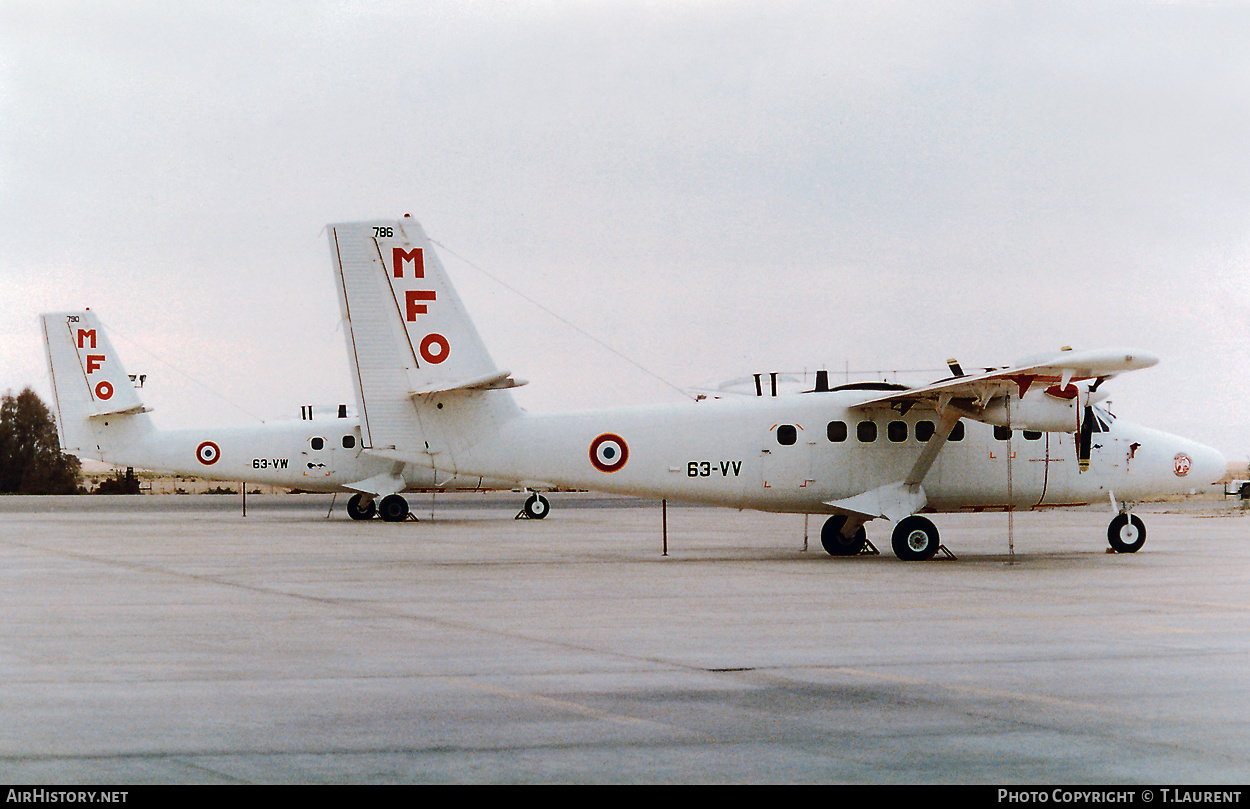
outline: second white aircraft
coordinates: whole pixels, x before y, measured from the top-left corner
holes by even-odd
[[[1135,552],[1145,541],[1145,525],[1129,511],[1132,502],[1199,489],[1220,479],[1227,467],[1220,452],[1184,438],[1126,423],[1099,406],[1102,382],[1116,374],[1154,365],[1155,357],[1139,351],[1059,351],[987,373],[957,376],[916,389],[889,385],[852,385],[789,396],[738,397],[689,403],[535,415],[520,410],[508,389],[522,383],[495,366],[420,224],[407,218],[331,225],[328,234],[359,407],[361,440],[366,454],[441,476],[468,476],[514,481],[537,491],[569,487],[775,512],[827,514],[821,542],[830,554],[858,554],[866,544],[864,524],[878,517],[893,521],[892,548],[901,560],[928,560],[941,546],[936,526],[922,512],[1015,509],[1107,502],[1116,513],[1108,528],[1108,542],[1117,552]]]
[[[40,318],[53,393],[53,405],[62,449],[83,459],[90,458],[121,466],[130,466],[216,480],[271,484],[301,491],[352,493],[346,510],[355,519],[368,519],[376,514],[394,522],[408,517],[408,506],[400,491],[442,491],[450,489],[478,489],[500,484],[478,478],[463,478],[365,452],[361,446],[358,419],[345,408],[304,408],[301,420],[283,420],[248,426],[220,426],[167,430],[156,427],[98,316],[90,310],[42,314]]]

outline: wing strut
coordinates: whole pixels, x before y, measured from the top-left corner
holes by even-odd
[[[909,486],[919,486],[927,475],[941,450],[949,438],[960,418],[960,414],[952,408],[947,407],[939,410],[940,421],[937,429],[926,445],[925,449],[917,459],[904,482]]]
[[[869,519],[884,518],[895,521],[919,512],[927,503],[927,497],[922,484],[941,450],[959,421],[961,415],[953,408],[943,407],[939,409],[940,425],[904,480],[885,485],[842,500],[832,501],[825,503],[842,511],[863,515]]]

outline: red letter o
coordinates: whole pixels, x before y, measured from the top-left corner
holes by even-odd
[[[431,364],[438,364],[447,359],[450,349],[447,339],[440,334],[435,333],[427,334],[420,344],[420,354],[425,361]],[[437,352],[432,352],[431,348],[437,346]]]

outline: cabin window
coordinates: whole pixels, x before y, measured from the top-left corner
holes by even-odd
[[[320,437],[313,437],[310,442],[312,449],[318,451],[324,449],[324,439]]]
[[[344,435],[342,439],[342,444],[343,448],[347,449],[351,449],[355,447],[355,439],[353,435]]]
[[[922,442],[927,442],[933,437],[936,428],[933,422],[924,420],[918,422],[915,426],[914,434],[917,441]]]
[[[958,421],[955,425],[948,439],[950,441],[962,441],[965,436],[965,427],[963,421]]]
[[[843,442],[847,439],[848,433],[848,429],[846,423],[842,421],[833,421],[828,424],[827,429],[828,438],[830,442]]]
[[[908,434],[908,425],[902,421],[892,421],[887,426],[887,436],[891,442],[898,443],[906,441]]]
[[[796,443],[797,437],[797,428],[793,425],[779,425],[777,429],[777,440],[780,445],[792,445]]]
[[[1042,434],[1040,431],[1036,431],[1024,430],[1023,433],[1023,437],[1027,440],[1033,441],[1041,439]]]
[[[858,423],[857,428],[857,437],[860,442],[866,443],[870,443],[875,441],[877,437],[877,425],[871,421],[863,421]]]
[[[1009,427],[995,426],[993,432],[995,439],[1002,441],[1010,440],[1012,430]]]

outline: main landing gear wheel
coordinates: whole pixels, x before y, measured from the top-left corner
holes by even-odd
[[[350,517],[354,520],[368,520],[374,517],[377,512],[377,505],[373,498],[370,498],[367,503],[362,504],[364,497],[361,493],[357,493],[350,498],[347,505],[347,511]]]
[[[906,561],[923,561],[932,558],[937,552],[940,546],[939,535],[935,525],[926,518],[914,515],[901,520],[894,528],[892,534],[892,546],[897,558]]]
[[[405,520],[409,513],[409,508],[405,499],[397,494],[393,494],[387,496],[382,499],[378,507],[379,514],[384,521],[393,522],[399,522]]]
[[[851,556],[859,554],[863,549],[866,543],[866,532],[862,523],[851,536],[847,536],[842,532],[848,518],[844,515],[834,515],[827,520],[822,527],[821,534],[821,543],[827,553],[833,556]]]
[[[1108,528],[1108,540],[1111,547],[1116,553],[1134,553],[1142,547],[1146,538],[1146,529],[1142,520],[1134,515],[1121,513],[1112,520]]]
[[[530,519],[543,519],[549,514],[550,508],[548,499],[536,493],[530,496],[524,503],[523,510],[526,517]]]

